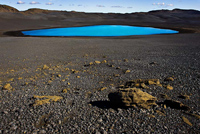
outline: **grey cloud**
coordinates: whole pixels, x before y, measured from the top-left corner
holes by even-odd
[[[47,3],[45,4],[47,5],[53,5],[55,3],[49,2]]]
[[[41,4],[38,2],[33,1],[28,4]]]
[[[17,4],[25,4],[25,2],[19,1],[18,0]]]
[[[121,6],[110,6],[113,8],[124,8]]]
[[[98,7],[106,7],[103,5],[95,5]]]

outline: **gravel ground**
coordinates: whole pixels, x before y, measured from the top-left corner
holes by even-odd
[[[0,133],[30,133],[34,134],[51,133],[93,133],[98,134],[121,133],[125,134],[134,133],[156,133],[179,133],[194,134],[200,133],[200,121],[199,117],[200,113],[199,101],[200,93],[200,34],[176,34],[172,35],[161,35],[137,36],[118,38],[63,38],[55,37],[51,38],[27,37],[1,37],[0,40],[0,103]],[[160,87],[151,85],[149,89],[141,89],[144,91],[158,98],[157,104],[161,103],[165,100],[160,94],[167,94],[171,99],[179,101],[191,108],[190,112],[169,107],[164,107],[160,105],[154,107],[150,109],[143,109],[138,107],[130,108],[114,107],[109,103],[108,94],[117,91],[119,86],[124,85],[127,81],[136,79],[159,79],[161,83],[171,85],[174,90],[169,90],[164,87]],[[36,105],[37,100],[44,100],[44,98],[38,98],[34,96],[60,96],[62,99],[41,105]],[[9,90],[2,89],[5,84],[10,84],[13,88]],[[164,82],[165,77],[173,77],[175,81]],[[191,99],[183,99],[178,96],[187,94]],[[187,123],[183,119],[183,117],[187,118],[191,124]],[[131,71],[125,74],[126,69]]]

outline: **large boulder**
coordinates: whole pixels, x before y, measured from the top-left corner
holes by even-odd
[[[156,105],[155,101],[157,100],[156,97],[153,96],[145,92],[144,92],[137,88],[126,88],[124,89],[120,89],[116,92],[112,93],[111,92],[108,96],[112,105],[126,107],[134,107],[136,106],[148,109],[152,107],[154,105]]]

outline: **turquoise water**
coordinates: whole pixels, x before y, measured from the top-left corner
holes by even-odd
[[[96,26],[92,26],[76,27],[62,28],[44,29],[39,30],[23,31],[21,32],[25,35],[34,36],[84,36],[103,37],[122,36],[140,35],[144,35],[161,34],[171,34],[178,33],[178,31],[171,30],[167,29],[163,29],[147,27],[126,26],[124,25],[98,25]]]

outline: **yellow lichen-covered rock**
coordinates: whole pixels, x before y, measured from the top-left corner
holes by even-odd
[[[69,71],[70,69],[69,68],[65,68],[65,71]]]
[[[165,81],[174,81],[174,78],[172,77],[169,77],[165,78]]]
[[[150,88],[143,83],[142,82],[140,86],[145,89],[149,89]]]
[[[50,84],[54,81],[50,80],[49,79],[48,84]]]
[[[123,73],[130,73],[132,71],[129,70],[127,70]]]
[[[12,89],[12,85],[11,87],[10,83],[8,83],[4,85],[2,89],[5,90],[11,90]]]
[[[90,62],[89,65],[93,65],[93,62]]]
[[[146,115],[151,118],[155,118],[155,116],[151,114],[148,114],[150,115]]]
[[[11,82],[14,81],[14,78],[11,78],[7,80],[7,82]]]
[[[24,78],[20,77],[17,79],[20,80]]]
[[[95,61],[94,63],[98,64],[102,63],[100,61]]]
[[[67,93],[68,89],[63,89],[62,91],[63,93]]]
[[[164,112],[159,110],[156,110],[156,114],[157,113],[161,116],[166,116]]]
[[[50,68],[45,64],[42,68],[43,70],[48,69]]]
[[[147,88],[149,87],[145,85],[153,85],[162,86],[160,83],[159,79],[134,79],[136,80],[132,80],[125,83],[127,84],[124,86],[128,87],[132,87],[130,88],[135,87]],[[138,86],[139,85],[141,86]]]
[[[51,101],[55,102],[60,100],[63,99],[61,96],[38,96],[34,95],[34,98],[41,99],[42,99],[44,100],[36,100],[34,104],[32,105],[35,106],[46,104],[51,102],[49,101]],[[43,99],[44,97],[45,99]]]
[[[124,62],[128,62],[128,59],[124,59]]]
[[[114,74],[114,77],[119,77],[121,75],[117,74]]]
[[[108,63],[106,62],[108,61],[104,60],[100,63]]]
[[[189,114],[192,116],[198,118],[196,119],[200,119],[200,116],[196,114]]]
[[[156,85],[156,83],[154,81],[148,80],[148,84],[151,85]]]
[[[166,87],[168,90],[173,90],[173,87],[168,84]]]
[[[186,99],[186,100],[190,99],[190,96],[188,95],[182,95],[178,96],[179,98]]]
[[[168,95],[164,94],[160,94],[161,98],[168,99],[169,99]]]
[[[134,86],[139,88],[140,87],[140,83],[136,83]]]
[[[98,90],[102,91],[104,90],[107,89],[107,87],[103,87]]]
[[[86,54],[85,53],[84,57],[88,57],[90,55]]]
[[[112,104],[118,106],[120,106],[118,105],[128,107],[132,106],[134,107],[135,105],[140,107],[148,109],[151,108],[152,105],[156,105],[155,101],[157,100],[156,97],[153,96],[145,92],[144,92],[137,88],[128,88],[124,89],[121,89],[116,92],[112,93],[111,92],[108,96]]]
[[[80,72],[74,69],[71,69],[72,73],[76,74]]]
[[[186,117],[182,116],[183,121],[189,125],[190,126],[192,126],[192,124]]]

